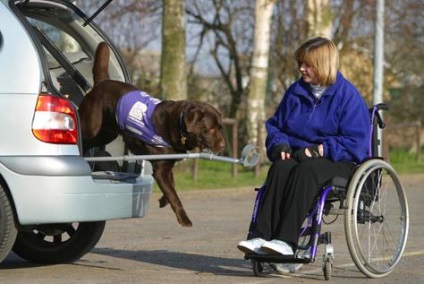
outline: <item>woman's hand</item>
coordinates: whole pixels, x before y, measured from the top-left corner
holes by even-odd
[[[271,157],[273,161],[280,159],[284,160],[286,159],[290,159],[291,157],[292,150],[291,150],[290,146],[286,145],[277,145],[272,148]]]
[[[308,159],[312,159],[319,158],[324,156],[324,149],[322,144],[318,145],[315,145],[300,149],[293,154],[293,156],[296,160],[301,161]]]
[[[323,150],[324,152],[323,146],[321,143],[320,145],[314,146],[309,147],[305,148],[305,154],[307,157],[311,157],[315,158],[319,157],[323,157],[324,155]],[[319,152],[316,152],[317,151]]]
[[[281,159],[283,160],[292,158],[291,157],[291,152],[281,152],[280,155],[281,153]]]

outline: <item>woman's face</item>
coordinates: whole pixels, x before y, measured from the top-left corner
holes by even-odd
[[[299,70],[301,74],[304,81],[304,82],[315,85],[318,85],[317,78],[318,80],[317,76],[312,67],[302,62],[301,62],[299,66]]]

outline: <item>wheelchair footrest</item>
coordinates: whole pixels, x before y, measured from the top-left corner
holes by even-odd
[[[310,258],[300,258],[293,255],[272,254],[270,254],[262,255],[264,254],[247,253],[244,258],[247,260],[255,260],[261,262],[282,263],[310,263],[314,261],[314,259]]]

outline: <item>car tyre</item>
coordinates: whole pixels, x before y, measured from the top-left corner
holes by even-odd
[[[54,224],[40,225],[33,227],[29,230],[19,231],[14,245],[13,250],[17,255],[31,262],[38,263],[45,263],[50,264],[71,262],[80,258],[93,249],[98,242],[104,230],[105,224],[104,220],[99,222],[88,222],[61,224]]]
[[[0,263],[6,258],[12,249],[17,235],[17,230],[15,226],[13,210],[12,205],[4,188],[0,183]]]

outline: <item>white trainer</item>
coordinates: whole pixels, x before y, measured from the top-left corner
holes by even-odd
[[[294,255],[292,247],[285,242],[284,241],[273,239],[275,240],[268,241],[263,243],[261,247],[262,250],[264,250],[269,253],[278,253],[284,255]]]
[[[258,254],[266,254],[266,252],[261,249],[262,244],[266,242],[264,239],[260,238],[252,238],[254,239],[246,240],[242,241],[238,243],[237,248],[243,252],[246,253],[253,253],[251,252]]]

